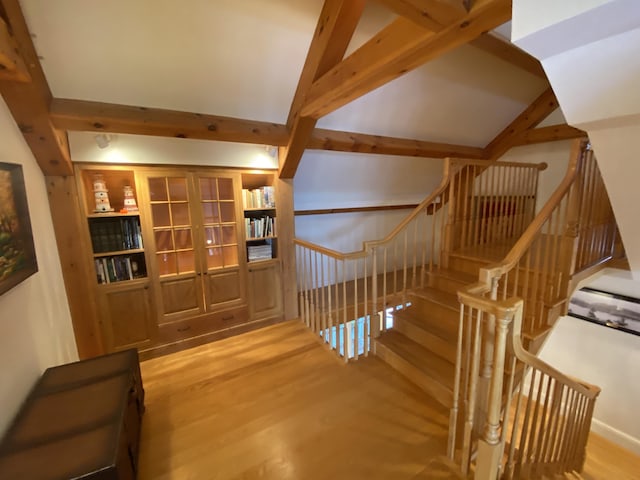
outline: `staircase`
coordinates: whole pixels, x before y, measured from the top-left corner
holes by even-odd
[[[536,214],[537,177],[545,165],[499,162],[447,161],[441,185],[384,239],[364,242],[362,250],[343,254],[296,238],[299,310],[305,323],[346,363],[372,352],[451,410],[448,458],[457,460],[463,477],[473,468],[471,459],[477,455],[476,478],[538,478],[580,471],[598,388],[569,379],[533,356],[556,320],[566,309],[571,292],[571,277],[611,259],[616,235],[611,209],[602,206],[606,194],[591,153],[579,142],[575,145],[567,175],[545,206]],[[384,319],[391,310],[393,327]]]

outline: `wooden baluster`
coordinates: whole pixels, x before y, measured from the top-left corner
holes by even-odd
[[[559,427],[560,413],[562,394],[564,387],[562,383],[554,380],[553,392],[551,393],[552,397],[549,416],[549,426],[542,449],[542,462],[546,463],[550,463],[553,450],[556,440]]]
[[[418,232],[418,221],[420,217],[418,217],[413,220],[414,224],[414,234],[412,251],[413,253],[412,268],[412,272],[411,289],[417,289],[417,264]]]
[[[382,326],[382,330],[385,331],[387,330],[386,319],[387,297],[387,267],[388,253],[388,249],[385,245],[383,253],[383,299],[381,307],[382,307],[382,320],[381,318]]]
[[[353,263],[354,263],[354,298],[353,329],[354,332],[353,337],[353,358],[358,361],[359,355],[358,351],[359,331],[358,301],[358,259],[356,258]]]
[[[401,303],[403,307],[406,306],[407,299],[408,279],[408,232],[406,228],[404,231],[403,260],[403,267],[402,274],[403,272],[402,283],[402,290]]]
[[[328,341],[330,349],[332,349],[333,342],[332,338],[333,332],[334,315],[333,308],[332,288],[335,283],[335,278],[333,278],[333,269],[331,269],[331,259],[335,263],[336,259],[331,257],[327,257],[327,282],[326,286],[328,303],[327,320],[327,328]]]
[[[320,287],[321,309],[321,329],[323,337],[324,342],[327,343],[327,310],[325,290],[326,289],[325,280],[325,268],[324,268],[326,256],[321,254],[320,261]]]
[[[550,434],[549,430],[549,416],[550,414],[549,407],[551,400],[551,388],[554,381],[552,377],[546,376],[546,381],[544,387],[544,393],[541,398],[544,402],[538,426],[537,443],[535,450],[535,463],[534,474],[543,474],[544,450],[544,444],[546,437]]]
[[[489,179],[490,173],[488,168],[481,175],[481,194],[482,198],[481,215],[480,235],[477,244],[480,245],[484,245],[488,236],[488,231],[487,233],[488,225],[489,197],[488,193],[489,183]]]
[[[371,333],[370,322],[369,305],[368,270],[367,266],[369,257],[368,256],[364,258],[364,312],[363,335],[364,341],[363,350],[364,348],[364,356],[367,357],[370,349],[370,337]]]
[[[465,305],[461,303],[460,308],[457,343],[456,356],[454,375],[453,404],[450,411],[449,426],[449,432],[447,450],[447,456],[452,460],[454,459],[457,423],[459,407],[460,390],[460,386],[462,371],[462,348],[464,332]]]
[[[478,165],[473,165],[473,180],[471,193],[473,200],[472,214],[473,218],[473,230],[470,241],[470,245],[476,246],[479,245],[480,234],[481,214],[480,210],[481,206],[480,200],[481,190],[481,172],[479,172]]]
[[[517,436],[518,422],[518,416],[520,405],[521,395],[521,391],[518,387],[518,397],[516,401],[516,410],[514,414],[513,421],[510,421],[510,415],[513,407],[514,393],[514,389],[516,388],[515,375],[517,364],[517,359],[515,355],[511,354],[510,371],[507,392],[507,400],[503,415],[501,442],[503,451],[507,444],[507,437],[510,437],[509,450],[502,473],[504,473],[506,478],[511,478],[515,445],[515,437]],[[509,427],[511,425],[511,436],[508,435]]]
[[[533,463],[536,456],[535,448],[536,444],[535,442],[539,429],[539,415],[545,374],[541,371],[540,372],[537,388],[537,396],[533,404],[533,416],[530,429],[526,452],[527,456],[527,463]],[[529,391],[529,394],[532,395],[536,392]],[[532,386],[535,385],[532,381]]]
[[[470,174],[468,165],[460,171],[461,178],[458,196],[458,204],[460,205],[461,229],[459,233],[460,237],[460,248],[463,248],[467,246],[466,238],[468,227],[467,206],[467,199],[468,183]]]
[[[524,418],[521,429],[522,428],[518,450],[519,450],[519,457],[515,466],[513,478],[520,478],[521,467],[526,460],[526,452],[525,448],[526,444],[527,436],[529,432],[529,421],[531,412],[532,398],[532,385],[534,385],[538,370],[532,367],[531,372],[531,377],[529,381],[529,391],[526,400],[526,404],[524,412]],[[525,377],[523,377],[523,385],[520,390],[524,390]]]
[[[526,182],[528,169],[520,168],[518,172],[518,176],[517,191],[519,192],[517,206],[517,219],[514,232],[514,237],[519,237],[524,231],[525,227],[524,223],[525,221],[525,213],[529,193],[526,188]]]
[[[477,380],[479,375],[480,363],[480,347],[482,340],[482,312],[478,309],[473,334],[473,349],[471,357],[471,369],[469,373],[469,397],[467,403],[466,419],[465,420],[462,453],[462,474],[467,476],[470,462],[472,434],[474,426],[474,413],[476,408],[477,392]]]
[[[335,350],[339,355],[339,333],[340,311],[340,306],[339,283],[339,276],[338,261],[337,257],[334,261],[334,288],[335,308],[335,312],[333,318],[334,321],[332,330],[333,329],[335,337]]]

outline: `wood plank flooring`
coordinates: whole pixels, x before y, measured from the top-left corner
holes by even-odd
[[[331,353],[299,322],[288,322],[144,362],[142,368],[147,408],[142,425],[139,480],[250,479],[441,479],[458,478],[443,459],[446,447],[448,413],[443,407],[376,358],[365,358],[346,366]],[[611,446],[604,439],[593,459],[590,451],[584,479],[637,478],[640,468],[638,458],[624,452],[615,452],[615,477],[607,474],[613,468],[607,456]]]

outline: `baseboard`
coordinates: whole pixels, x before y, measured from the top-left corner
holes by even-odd
[[[597,434],[603,437],[640,456],[640,439],[633,437],[606,424],[594,418],[592,420],[591,430]]]

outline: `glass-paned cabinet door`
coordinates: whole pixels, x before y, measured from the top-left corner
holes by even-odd
[[[238,257],[239,244],[235,211],[235,198],[232,178],[216,177],[198,177],[198,183],[203,222],[203,235],[206,270],[213,270],[228,267],[237,266],[239,262]]]
[[[152,222],[156,251],[155,256],[156,264],[160,277],[196,272],[196,260],[194,248],[192,216],[188,198],[188,181],[186,177],[161,176],[148,178],[149,195],[152,215]]]

